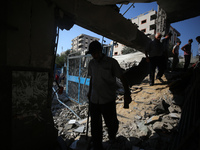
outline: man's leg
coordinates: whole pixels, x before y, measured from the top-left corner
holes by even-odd
[[[93,145],[94,150],[101,150],[103,149],[102,142],[102,119],[100,105],[96,104],[94,104],[90,102],[90,107],[91,123],[91,130]]]
[[[177,55],[173,55],[173,60],[172,67],[172,71],[174,71],[176,67],[177,63],[177,60],[178,56]]]
[[[150,58],[150,85],[154,85],[155,72],[156,64],[155,65],[156,58]]]
[[[189,66],[191,57],[191,55],[185,55],[184,58],[185,56],[185,61],[184,70],[187,70]]]
[[[114,100],[113,102],[111,102],[107,104],[102,105],[102,112],[106,125],[108,128],[109,139],[111,140],[115,140],[119,125],[119,122],[117,118],[116,108],[116,104]]]
[[[166,59],[162,59],[166,57],[160,56],[162,57],[158,57],[156,62],[156,66],[158,66],[159,70],[158,68],[158,72],[156,78],[157,79],[162,80],[161,77],[163,76],[166,66]]]

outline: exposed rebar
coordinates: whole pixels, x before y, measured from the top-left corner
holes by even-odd
[[[69,107],[60,100],[59,99],[58,95],[55,89],[52,87],[53,90],[56,95],[58,102],[60,103],[67,108],[80,120],[82,119]]]

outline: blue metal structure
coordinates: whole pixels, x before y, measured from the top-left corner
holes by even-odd
[[[82,104],[87,101],[87,97],[85,93],[87,93],[88,87],[89,89],[90,78],[87,77],[88,66],[89,62],[92,58],[92,56],[90,55],[83,55],[73,56],[77,54],[75,53],[68,55],[67,60],[66,86],[66,96],[70,99],[80,104]],[[103,53],[107,56],[112,57],[113,49],[113,45],[109,45],[111,46],[103,46]]]
[[[87,101],[87,99],[86,95],[82,95],[82,99],[84,99],[85,100],[81,100],[81,92],[83,93],[84,90],[89,87],[90,80],[91,79],[87,77],[88,64],[90,59],[92,58],[91,55],[85,55],[73,56],[69,56],[72,54],[69,54],[67,60],[67,66],[66,83],[66,96],[72,100],[80,104],[81,104],[85,101]],[[84,71],[85,75],[82,75],[83,69]],[[70,94],[70,90],[71,88],[71,92]]]

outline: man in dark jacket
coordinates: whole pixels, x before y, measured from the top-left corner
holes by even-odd
[[[163,57],[163,51],[164,53],[163,45],[160,41],[161,37],[161,34],[159,33],[157,33],[154,40],[150,42],[145,52],[147,62],[150,62],[150,86],[153,86],[154,85],[155,71],[156,67],[160,68],[158,70],[158,72],[156,78],[160,80],[162,80],[161,77],[162,77],[164,73],[165,65]]]
[[[188,44],[184,45],[181,49],[184,51],[185,63],[184,68],[185,72],[189,66],[191,58],[191,45],[193,41],[192,39],[189,39]]]

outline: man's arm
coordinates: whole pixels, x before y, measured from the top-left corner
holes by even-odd
[[[185,45],[180,49],[184,51],[187,49],[185,49],[187,44]]]
[[[172,53],[175,55],[176,44],[173,48]]]

